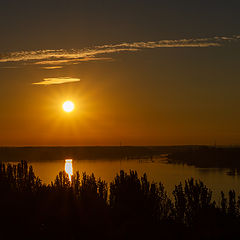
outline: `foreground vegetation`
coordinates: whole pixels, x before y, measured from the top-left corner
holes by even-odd
[[[28,166],[27,162],[23,161],[16,165],[0,163],[0,176],[1,236],[5,239],[21,238],[26,239],[106,239],[197,239],[232,239],[240,234],[240,198],[236,199],[235,191],[229,191],[227,198],[221,192],[221,203],[219,207],[212,199],[212,191],[205,186],[203,182],[192,179],[187,180],[182,184],[175,186],[172,198],[168,196],[162,184],[150,183],[147,179],[146,174],[139,178],[135,170],[128,173],[121,171],[109,185],[101,179],[95,179],[94,175],[87,176],[84,172],[81,177],[78,171],[69,182],[68,175],[62,171],[50,185],[43,185],[40,179],[36,177],[31,166]]]

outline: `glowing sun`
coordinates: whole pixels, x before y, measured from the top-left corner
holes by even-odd
[[[74,110],[74,106],[75,107],[73,102],[71,101],[65,101],[62,106],[63,110],[66,112],[71,112]]]

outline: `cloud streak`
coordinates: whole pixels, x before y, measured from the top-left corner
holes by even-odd
[[[168,48],[199,48],[216,47],[220,47],[230,43],[236,42],[240,42],[240,36],[235,35],[231,37],[218,36],[209,38],[184,39],[172,40],[166,40],[143,42],[124,43],[116,44],[109,44],[100,46],[96,46],[92,48],[76,49],[68,49],[47,50],[25,51],[16,52],[8,53],[4,55],[0,53],[0,63],[17,63],[45,65],[56,65],[77,64],[81,62],[98,61],[103,61],[113,59],[110,57],[105,57],[105,55],[108,55],[121,52],[135,52],[140,51],[145,49]]]
[[[46,78],[39,82],[33,83],[35,85],[54,85],[68,83],[79,82],[80,80],[79,78],[63,77],[57,77],[55,78]]]
[[[51,70],[56,69],[60,69],[64,67],[62,66],[44,66],[46,67],[42,67],[42,69]]]

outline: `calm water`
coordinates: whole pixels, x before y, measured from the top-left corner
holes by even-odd
[[[113,180],[117,173],[122,169],[128,172],[130,170],[136,170],[139,176],[146,172],[149,180],[163,183],[168,193],[172,193],[174,186],[180,182],[184,182],[185,179],[193,177],[202,180],[207,186],[213,190],[214,198],[217,200],[220,195],[220,191],[222,190],[226,192],[231,189],[235,189],[236,193],[240,193],[240,176],[231,176],[227,175],[228,169],[216,169],[196,168],[192,166],[168,164],[161,160],[154,160],[154,162],[149,161],[129,160],[72,160],[72,161],[66,160],[53,161],[35,162],[29,162],[33,167],[36,174],[45,183],[49,183],[54,180],[59,171],[64,171],[62,170],[73,172],[79,171],[80,173],[85,172],[88,174],[94,173],[97,178],[100,177],[108,183]]]

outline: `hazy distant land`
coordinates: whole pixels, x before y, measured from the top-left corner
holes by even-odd
[[[164,147],[154,146],[150,147],[134,146],[107,146],[101,147],[101,146],[69,147],[62,146],[58,147],[0,147],[0,161],[15,161],[26,160],[31,161],[58,160],[70,158],[75,160],[90,159],[103,159],[138,158],[149,158],[158,157],[162,155],[167,153],[176,151],[177,147]]]
[[[154,162],[154,158],[162,157],[163,155],[167,157],[168,163],[184,164],[193,165],[197,167],[211,167],[240,168],[240,147],[217,147],[189,145],[190,146],[103,146],[65,147],[0,147],[0,161],[18,161],[22,160],[33,161],[46,161],[67,159],[70,158],[76,160],[106,159],[110,160],[121,159],[150,159]]]

